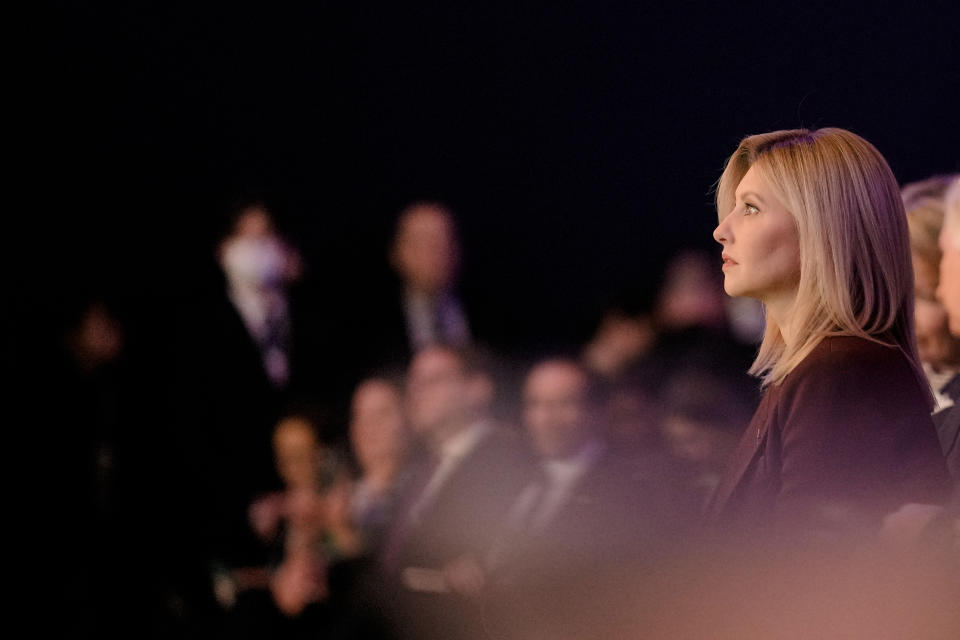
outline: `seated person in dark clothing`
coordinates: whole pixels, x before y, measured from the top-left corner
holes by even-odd
[[[918,351],[925,372],[933,390],[938,404],[938,409],[946,408],[956,402],[943,389],[960,373],[960,339],[951,335],[948,316],[942,303],[936,299],[935,293],[939,283],[939,267],[943,253],[940,247],[939,238],[943,226],[945,201],[944,193],[950,182],[949,176],[940,176],[904,186],[902,193],[906,209],[915,282],[915,311]]]
[[[453,560],[465,555],[483,556],[489,550],[496,523],[501,522],[528,474],[528,461],[522,441],[512,432],[494,424],[487,415],[495,391],[483,360],[474,352],[436,345],[419,352],[410,366],[407,389],[407,404],[411,428],[429,452],[419,467],[402,502],[403,508],[386,538],[381,558],[383,569],[393,589],[391,599],[395,623],[407,638],[468,637],[476,628],[478,610],[465,604],[452,590],[442,571]]]
[[[484,606],[486,626],[507,637],[526,637],[533,628],[547,637],[584,637],[585,629],[605,613],[597,596],[605,589],[614,568],[626,564],[643,565],[663,552],[695,515],[694,505],[681,488],[683,484],[669,459],[658,454],[626,455],[608,444],[598,390],[582,366],[571,360],[555,359],[541,362],[528,374],[523,395],[525,428],[539,460],[538,471],[514,501],[489,552],[481,558],[461,558],[447,568],[447,578],[460,592],[478,595]]]
[[[425,347],[440,343],[464,347],[472,342],[472,328],[469,314],[459,293],[457,283],[460,266],[460,244],[453,215],[446,206],[435,202],[415,202],[399,213],[389,255],[389,265],[393,273],[388,282],[355,293],[360,298],[353,303],[359,312],[355,319],[359,355],[367,367],[390,365],[406,365],[414,353]]]
[[[371,377],[360,383],[353,395],[349,435],[354,457],[361,475],[353,482],[351,502],[351,519],[363,538],[366,553],[376,553],[386,531],[396,514],[398,498],[410,476],[409,461],[412,446],[411,437],[404,413],[403,394],[399,384],[385,377]]]

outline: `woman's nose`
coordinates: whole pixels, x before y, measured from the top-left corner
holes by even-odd
[[[728,241],[728,226],[725,221],[726,219],[720,222],[713,232],[713,237],[718,243],[723,244]]]

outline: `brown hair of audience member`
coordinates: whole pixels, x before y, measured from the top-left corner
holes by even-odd
[[[278,474],[288,489],[297,490],[319,490],[320,458],[323,446],[317,428],[306,416],[293,414],[281,419],[276,425],[273,435],[273,444]]]

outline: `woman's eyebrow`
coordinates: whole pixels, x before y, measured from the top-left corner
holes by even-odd
[[[737,199],[741,200],[745,200],[749,197],[760,202],[761,203],[765,203],[764,199],[760,195],[755,192],[747,191],[736,195]]]

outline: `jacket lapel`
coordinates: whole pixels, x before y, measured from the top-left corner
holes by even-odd
[[[710,522],[717,522],[734,492],[741,482],[745,474],[764,449],[772,416],[772,412],[776,405],[776,393],[772,390],[768,390],[743,436],[728,465],[727,469],[706,508],[705,517]]]

